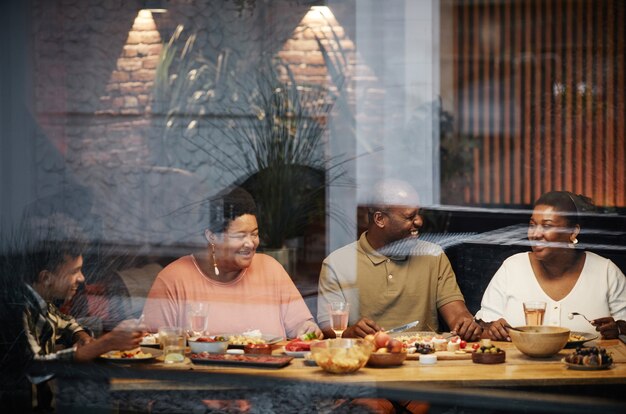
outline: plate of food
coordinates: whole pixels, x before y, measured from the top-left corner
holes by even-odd
[[[304,358],[306,354],[310,353],[310,345],[317,340],[308,340],[294,339],[284,346],[284,353],[290,356],[297,358]]]
[[[613,359],[610,353],[607,352],[605,348],[599,347],[581,347],[583,348],[578,348],[573,352],[562,359],[562,361],[569,369],[580,370],[600,370],[609,369],[613,364]]]
[[[135,349],[126,351],[110,351],[100,356],[100,360],[101,359],[109,361],[122,362],[140,362],[152,360],[161,355],[163,351],[155,349],[143,347],[140,347]]]
[[[229,342],[229,348],[233,349],[242,349],[248,344],[274,344],[284,339],[273,335],[265,335],[258,331],[248,331],[240,334],[232,333],[223,333],[218,335],[228,338]]]
[[[193,363],[241,366],[263,367],[270,368],[280,368],[289,364],[293,357],[287,356],[277,356],[250,354],[216,354],[204,352],[197,354],[191,354],[190,358]]]
[[[612,363],[608,364],[596,365],[587,365],[570,363],[565,360],[563,357],[562,361],[566,366],[568,368],[574,370],[603,370],[608,369],[613,365]]]
[[[578,332],[572,331],[565,346],[566,349],[571,349],[579,347],[584,345],[584,343],[598,338],[597,334],[582,332]]]

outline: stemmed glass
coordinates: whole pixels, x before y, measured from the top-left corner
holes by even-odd
[[[328,304],[328,310],[330,318],[330,327],[334,332],[337,338],[341,338],[343,333],[348,326],[349,314],[349,304],[346,302],[332,302]]]
[[[208,327],[208,304],[201,302],[192,302],[187,307],[187,314],[189,330],[189,335],[192,337],[197,337],[205,335]]]

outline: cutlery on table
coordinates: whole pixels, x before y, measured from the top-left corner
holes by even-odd
[[[568,319],[572,320],[574,317],[575,316],[581,316],[590,323],[590,324],[595,326],[591,320],[590,320],[584,315],[580,313],[576,312],[572,312],[568,315]]]
[[[450,331],[449,333],[445,333],[445,335],[443,332],[436,330],[431,326],[428,324],[427,323],[427,328],[431,331],[438,335],[441,335],[443,339],[446,339],[451,338],[451,337],[456,335],[456,332],[454,331]]]
[[[415,321],[387,330],[384,331],[389,334],[392,333],[396,333],[405,331],[418,325],[420,321]]]

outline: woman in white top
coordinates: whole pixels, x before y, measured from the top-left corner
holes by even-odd
[[[626,277],[613,262],[596,254],[576,248],[581,227],[578,213],[592,209],[593,205],[589,198],[564,191],[553,191],[543,195],[536,201],[528,230],[528,237],[533,252],[516,254],[506,259],[492,279],[483,296],[480,309],[476,316],[483,324],[486,335],[495,340],[509,340],[507,327],[525,325],[523,301],[542,301],[547,303],[543,324],[567,327],[573,331],[590,332],[599,331],[603,338],[616,338],[620,334],[626,334]],[[590,319],[591,324],[581,317],[569,318],[570,312],[578,312]]]

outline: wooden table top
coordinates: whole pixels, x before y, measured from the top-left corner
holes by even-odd
[[[566,349],[553,357],[540,359],[528,357],[522,354],[510,343],[495,342],[496,345],[506,350],[507,354],[505,363],[492,365],[476,364],[469,360],[438,361],[434,366],[422,365],[417,360],[406,360],[402,366],[389,368],[373,368],[365,367],[353,374],[335,375],[324,372],[321,368],[306,366],[301,358],[296,358],[286,367],[278,369],[215,365],[195,364],[188,361],[182,364],[167,364],[159,363],[135,365],[140,370],[158,370],[163,373],[163,379],[167,380],[167,371],[187,372],[189,376],[194,375],[198,380],[206,374],[233,373],[244,375],[315,382],[360,384],[369,386],[399,384],[408,386],[421,384],[480,387],[503,387],[557,385],[616,384],[626,384],[626,345],[618,340],[603,340],[589,344],[602,346],[612,353],[615,363],[609,370],[569,370],[560,360],[574,350]],[[159,387],[154,380],[111,379],[111,389],[155,389]]]

